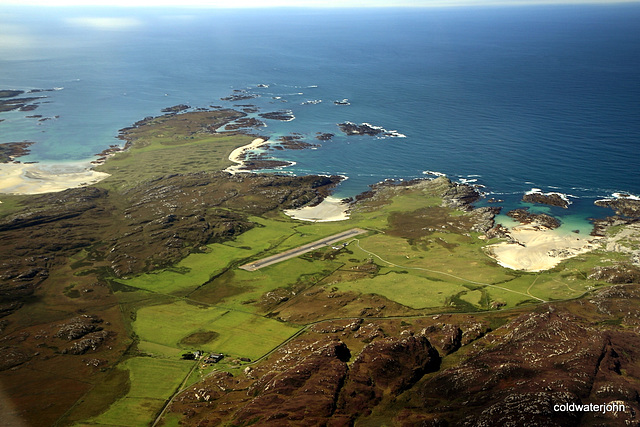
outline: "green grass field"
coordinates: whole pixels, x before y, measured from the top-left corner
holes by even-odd
[[[180,301],[175,303],[144,307],[138,310],[137,317],[133,325],[134,330],[141,340],[171,349],[194,350],[199,349],[209,352],[216,352],[226,354],[232,357],[244,357],[255,359],[265,354],[299,330],[298,326],[290,325],[271,319],[245,312],[233,311],[218,307],[199,306]],[[185,345],[182,340],[198,332],[213,332],[216,336],[213,340],[199,344]],[[167,350],[156,346],[154,350],[163,355],[169,355]],[[146,345],[145,349],[149,351],[154,349]]]
[[[84,425],[122,426],[140,426],[149,425],[150,420],[154,420],[159,413],[167,399],[171,397],[193,366],[193,361],[172,360],[142,357],[138,357],[127,360],[120,364],[120,369],[128,370],[131,387],[127,396],[115,402],[107,411],[83,424]]]

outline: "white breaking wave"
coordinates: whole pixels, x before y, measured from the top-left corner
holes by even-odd
[[[636,200],[640,200],[640,197],[635,195],[633,195],[626,193],[616,192],[611,195],[616,199],[621,199]]]
[[[441,172],[426,170],[422,172],[422,174],[427,175],[431,175],[441,177],[446,177],[446,174]]]

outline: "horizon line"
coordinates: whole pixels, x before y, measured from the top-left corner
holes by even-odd
[[[428,0],[422,4],[418,4],[414,1],[397,4],[381,4],[375,1],[352,3],[347,0],[339,3],[331,3],[320,1],[315,4],[304,4],[304,2],[295,2],[291,3],[287,0],[281,1],[271,5],[257,4],[242,4],[242,0],[238,1],[232,6],[218,5],[199,2],[193,2],[186,1],[181,4],[177,4],[172,1],[166,2],[155,2],[151,4],[145,1],[133,0],[124,2],[118,1],[93,2],[89,4],[76,0],[63,0],[58,3],[50,1],[37,0],[32,2],[25,2],[25,0],[14,0],[4,1],[0,0],[0,6],[52,8],[83,8],[90,9],[103,8],[126,9],[161,9],[165,8],[186,9],[217,9],[221,10],[246,9],[378,9],[411,8],[418,9],[441,8],[486,7],[559,6],[576,5],[601,5],[640,4],[640,0],[519,0],[515,1],[503,0],[491,0],[478,2],[471,0],[448,1],[444,0]]]

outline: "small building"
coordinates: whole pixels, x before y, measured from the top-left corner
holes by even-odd
[[[205,363],[217,363],[224,358],[224,354],[212,353],[204,359]]]

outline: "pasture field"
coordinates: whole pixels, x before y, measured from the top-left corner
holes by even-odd
[[[299,327],[249,313],[229,310],[224,308],[190,304],[181,301],[170,304],[165,304],[144,307],[138,310],[137,317],[133,324],[133,329],[140,339],[157,345],[184,350],[200,350],[225,354],[235,357],[258,358],[272,349],[298,331]],[[167,350],[156,347],[156,351],[167,354]],[[195,336],[203,339],[188,339]]]
[[[133,426],[148,425],[149,421],[155,418],[167,399],[175,392],[193,366],[193,361],[172,360],[143,357],[136,357],[127,360],[120,364],[120,368],[129,372],[130,389],[126,396],[113,403],[107,411],[83,424],[90,425],[121,426]]]

